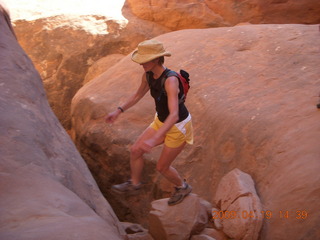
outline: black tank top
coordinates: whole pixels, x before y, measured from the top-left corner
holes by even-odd
[[[154,98],[156,109],[157,114],[160,121],[163,122],[165,121],[169,114],[168,103],[167,95],[165,91],[164,85],[164,83],[162,88],[161,84],[161,80],[166,77],[166,73],[171,70],[167,69],[161,74],[161,75],[158,79],[154,79],[153,74],[151,71],[146,73],[147,80],[150,88],[150,93],[153,98]],[[179,104],[179,120],[176,122],[180,122],[182,121],[188,117],[189,113],[184,103],[185,102],[183,102]],[[180,91],[177,100],[178,102],[181,97],[183,93],[183,87],[179,79],[179,85]]]

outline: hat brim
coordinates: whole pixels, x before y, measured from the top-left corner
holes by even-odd
[[[163,56],[167,56],[170,57],[171,55],[171,53],[167,51],[163,52],[164,53],[154,54],[144,54],[142,55],[138,53],[138,50],[136,50],[132,53],[131,58],[132,60],[137,63],[142,64],[148,62],[152,60]]]

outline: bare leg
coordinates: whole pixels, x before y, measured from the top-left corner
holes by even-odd
[[[183,181],[176,169],[171,166],[172,163],[183,149],[186,143],[183,143],[182,145],[176,148],[172,148],[165,146],[164,147],[161,155],[159,161],[158,159],[157,169],[164,177],[177,186],[181,186],[183,185]]]
[[[131,180],[133,184],[139,184],[141,181],[142,169],[143,171],[144,163],[143,157],[144,152],[140,149],[139,150],[139,145],[144,141],[152,137],[156,132],[154,129],[149,127],[141,134],[137,140],[133,145],[131,148],[130,157],[131,176]],[[160,144],[164,141],[162,141],[157,144]]]

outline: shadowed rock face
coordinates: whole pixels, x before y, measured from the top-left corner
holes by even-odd
[[[0,189],[1,195],[0,199],[1,219],[0,239],[21,239],[104,239],[108,236],[113,239],[121,239],[124,233],[111,207],[101,194],[85,163],[50,108],[46,96],[41,79],[30,60],[17,42],[12,29],[9,17],[0,6],[0,89],[0,134]]]
[[[248,25],[228,28],[177,31],[157,37],[173,55],[165,61],[167,67],[177,70],[181,68],[188,70],[191,76],[191,88],[188,94],[187,105],[193,116],[195,133],[195,144],[184,151],[174,163],[178,170],[192,185],[195,193],[212,203],[219,180],[230,170],[237,168],[251,175],[253,179],[264,210],[272,211],[272,217],[264,221],[261,233],[261,239],[319,239],[317,212],[319,208],[320,186],[319,112],[316,107],[320,87],[319,70],[320,36],[318,26],[292,25]],[[73,132],[76,143],[101,187],[120,218],[143,222],[143,217],[150,207],[150,200],[168,196],[172,186],[155,172],[155,164],[161,148],[156,148],[154,152],[145,156],[146,164],[144,179],[148,184],[141,195],[129,197],[112,196],[108,190],[110,185],[127,179],[129,175],[129,147],[153,118],[154,112],[153,100],[148,95],[136,106],[124,113],[116,123],[109,125],[104,122],[104,115],[113,110],[138,87],[143,69],[127,56],[117,64],[82,88],[74,97],[72,108]],[[280,219],[279,211],[289,211],[289,218]],[[307,219],[303,219],[300,211],[308,211]]]

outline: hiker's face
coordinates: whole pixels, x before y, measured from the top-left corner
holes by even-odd
[[[152,60],[148,62],[141,64],[141,65],[144,69],[145,72],[149,71],[153,71],[151,70],[157,65],[158,61],[158,59],[153,59],[155,60]]]

